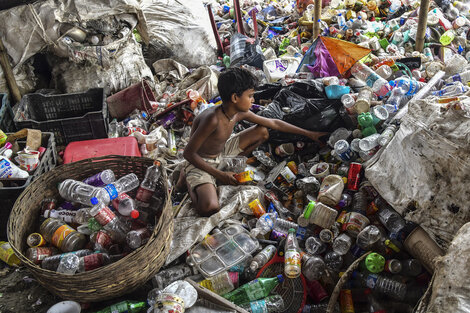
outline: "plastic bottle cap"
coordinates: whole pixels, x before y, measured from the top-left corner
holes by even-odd
[[[92,204],[93,205],[97,205],[98,203],[98,199],[95,197],[91,198],[90,200]]]
[[[284,280],[284,278],[282,274],[278,275],[277,276],[277,277],[280,283],[282,283]]]
[[[288,231],[289,233],[293,232],[294,233],[297,231],[293,228],[290,228]]]
[[[364,294],[367,295],[371,294],[371,292],[372,292],[370,288],[366,288],[364,291]]]
[[[154,161],[154,165],[159,166],[161,166],[161,162],[159,161]]]
[[[132,210],[130,214],[131,218],[136,219],[140,216],[140,215],[139,211],[135,210]]]

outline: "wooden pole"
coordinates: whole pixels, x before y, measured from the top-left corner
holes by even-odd
[[[0,37],[0,61],[3,71],[6,80],[13,98],[16,103],[19,103],[21,99],[21,95],[12,70],[11,65],[8,58],[7,52],[4,46],[2,39]]]
[[[427,24],[427,18],[430,4],[430,0],[421,0],[419,10],[419,16],[417,29],[416,40],[415,50],[419,52],[422,52],[424,47],[424,41]]]
[[[314,8],[313,27],[313,37],[314,39],[318,37],[320,33],[320,25],[319,20],[321,16],[322,4],[322,0],[315,0],[314,4]]]

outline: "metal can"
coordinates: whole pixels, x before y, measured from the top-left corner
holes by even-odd
[[[348,177],[347,188],[349,190],[356,191],[359,189],[360,183],[360,173],[362,168],[362,164],[353,162],[350,165],[348,173]]]

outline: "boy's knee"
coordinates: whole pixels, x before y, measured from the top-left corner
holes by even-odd
[[[263,126],[259,126],[259,130],[260,136],[263,141],[267,141],[269,138],[269,133],[268,128],[267,128]]]
[[[216,201],[208,201],[210,202],[200,204],[197,209],[198,213],[202,216],[208,217],[218,212],[220,209],[219,203]]]

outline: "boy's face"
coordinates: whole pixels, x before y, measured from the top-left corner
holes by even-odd
[[[245,90],[241,96],[235,96],[236,101],[234,101],[236,109],[241,112],[248,112],[254,102],[254,96],[253,98],[254,93],[254,89],[247,89],[249,90]]]

